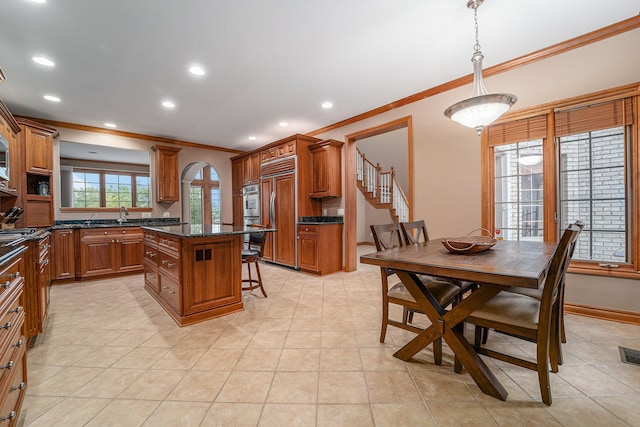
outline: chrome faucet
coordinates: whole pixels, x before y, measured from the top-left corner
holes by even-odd
[[[89,218],[85,223],[86,226],[90,226],[91,222],[92,219],[97,216],[97,212],[94,212]]]
[[[120,222],[118,223],[127,222],[127,218],[125,217],[129,216],[129,212],[127,208],[123,206],[120,208],[119,215],[119,219],[116,221]],[[123,218],[123,214],[124,212],[124,216]]]

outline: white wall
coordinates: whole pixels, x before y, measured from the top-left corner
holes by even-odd
[[[463,235],[481,225],[481,172],[480,141],[474,130],[465,128],[444,117],[443,111],[450,105],[469,96],[470,87],[465,86],[386,112],[374,117],[314,136],[346,141],[345,136],[407,116],[412,115],[414,148],[414,182],[415,190],[413,219],[427,219],[430,237]],[[485,82],[490,92],[507,92],[515,94],[520,98],[514,109],[526,108],[640,81],[640,56],[629,48],[640,45],[640,28],[596,43],[488,78]],[[569,275],[566,302],[640,312],[640,281],[578,275]]]

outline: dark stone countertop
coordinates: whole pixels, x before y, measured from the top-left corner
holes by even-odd
[[[115,219],[104,219],[82,220],[57,220],[51,229],[54,230],[58,229],[95,228],[124,227],[158,226],[171,226],[180,224],[180,218],[137,218],[135,219],[129,219],[125,222],[120,223]]]
[[[165,226],[153,226],[143,225],[142,228],[154,231],[161,232],[184,238],[215,237],[219,236],[243,234],[247,234],[259,232],[273,232],[278,230],[272,229],[249,227],[237,227],[229,225],[211,224],[192,224],[184,223],[184,224]]]
[[[320,225],[327,224],[343,224],[344,218],[343,216],[303,216],[299,218],[298,224]]]

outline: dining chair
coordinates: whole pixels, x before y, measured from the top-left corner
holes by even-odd
[[[559,289],[559,294],[556,306],[555,307],[558,311],[558,322],[559,332],[557,337],[560,341],[557,344],[558,355],[557,353],[558,364],[563,364],[563,357],[561,343],[566,343],[566,336],[564,320],[564,304],[565,282],[565,277],[563,277]],[[517,287],[508,288],[504,291],[512,292],[531,297],[540,301],[542,298],[544,287],[544,285],[537,289]],[[569,251],[570,259],[573,255],[577,241],[577,237],[574,242],[570,244]],[[582,221],[577,221],[573,224],[579,228],[579,234],[584,229],[585,225]],[[483,331],[482,341],[483,345],[487,343],[488,330]]]
[[[558,372],[558,360],[557,360],[559,340],[557,336],[559,332],[558,321],[559,310],[554,308],[560,297],[560,288],[566,274],[571,258],[570,249],[577,239],[581,229],[573,223],[564,232],[553,254],[540,300],[513,292],[501,292],[463,320],[475,325],[475,340],[474,347],[478,353],[529,369],[537,371],[542,400],[546,405],[551,405],[552,401],[549,379],[549,363],[553,372]],[[481,337],[483,328],[491,329],[517,338],[536,343],[536,361],[534,362],[482,346]],[[456,359],[456,371],[459,372],[459,363]]]
[[[390,287],[388,277],[394,275],[393,269],[381,267],[382,299],[382,320],[380,342],[384,342],[386,337],[387,325],[390,325],[417,333],[421,333],[422,329],[410,324],[409,316],[416,312],[421,313],[418,304],[401,281]],[[459,287],[448,282],[423,275],[418,275],[421,281],[441,306],[445,307],[455,302],[460,291]],[[404,246],[398,223],[379,225],[370,225],[375,244],[378,251],[388,250],[394,247]],[[403,307],[402,322],[389,318],[389,306],[392,302]],[[434,363],[440,366],[442,359],[442,339],[433,342]]]
[[[267,294],[263,286],[261,275],[258,262],[263,254],[265,232],[259,230],[266,227],[263,225],[253,224],[249,227],[255,227],[256,231],[250,233],[248,238],[247,247],[242,250],[242,264],[247,264],[248,275],[248,279],[242,279],[242,283],[246,283],[249,285],[242,285],[242,291],[259,289],[266,298]],[[258,279],[252,277],[252,270],[251,265],[254,265]]]
[[[429,237],[425,220],[414,220],[416,221],[402,222],[398,223],[406,245],[417,244],[421,242],[428,241]],[[458,296],[458,302],[461,302],[463,297],[466,292],[477,288],[477,283],[467,281],[445,278],[439,278],[439,280],[444,280],[459,286],[461,291]],[[409,321],[411,321],[411,315],[410,313]]]

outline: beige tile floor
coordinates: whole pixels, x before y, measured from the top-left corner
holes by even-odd
[[[506,403],[482,394],[467,373],[454,374],[452,353],[445,347],[443,366],[434,366],[430,349],[420,352],[410,364],[391,357],[395,350],[409,340],[413,334],[390,327],[385,344],[379,343],[380,296],[378,268],[363,265],[355,272],[318,277],[263,264],[263,277],[269,298],[245,292],[245,311],[180,329],[142,288],[142,275],[53,286],[48,326],[28,354],[29,384],[20,419],[20,425],[37,426],[380,426],[519,426],[640,426],[640,366],[620,363],[618,345],[640,349],[640,327],[567,315],[568,343],[564,346],[565,362],[558,374],[551,374],[553,406],[541,404],[535,372],[491,360],[487,362],[509,393]],[[533,354],[533,346],[494,333],[489,338],[498,345],[525,354]]]

